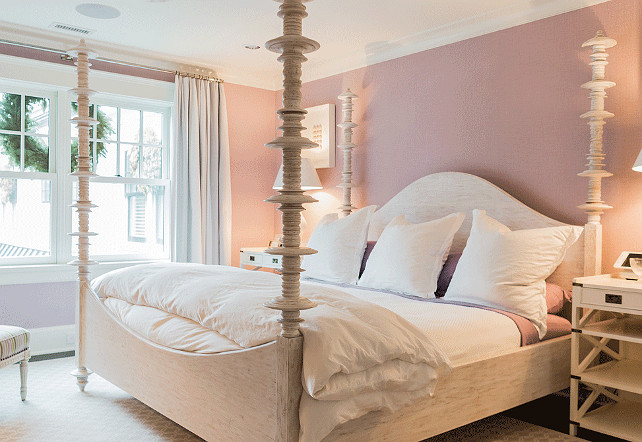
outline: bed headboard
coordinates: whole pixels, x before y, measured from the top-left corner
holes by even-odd
[[[461,253],[466,243],[472,223],[472,209],[484,209],[492,217],[514,230],[567,225],[537,212],[491,183],[479,177],[470,174],[454,172],[444,172],[429,175],[419,179],[409,185],[373,214],[370,225],[368,240],[376,240],[386,226],[395,216],[403,214],[409,222],[415,223],[428,221],[442,217],[454,212],[466,212],[466,219],[454,238],[451,253]],[[573,278],[584,275],[584,234],[568,251],[563,262],[547,280],[567,289],[571,288]]]

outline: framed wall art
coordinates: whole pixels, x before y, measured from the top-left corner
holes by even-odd
[[[336,142],[335,109],[335,104],[324,104],[322,105],[306,108],[307,114],[302,123],[306,129],[302,132],[302,136],[306,137],[319,145],[319,147],[311,149],[304,149],[301,157],[310,158],[316,168],[330,168],[335,167],[335,146]]]

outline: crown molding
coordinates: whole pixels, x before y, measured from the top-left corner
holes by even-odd
[[[528,23],[584,8],[607,2],[611,0],[544,0],[535,5],[530,0],[520,0],[506,7],[498,9],[433,28],[395,40],[367,47],[346,56],[333,60],[307,64],[302,79],[305,83],[413,54]]]
[[[102,42],[81,36],[75,37],[57,32],[22,26],[0,21],[0,39],[25,44],[48,48],[64,52],[76,46],[81,38],[85,39],[87,46],[94,50],[98,55],[98,59],[115,60],[122,62],[148,66],[164,70],[221,78],[227,82],[266,89],[275,90],[280,88],[281,71],[276,61],[272,72],[268,69],[232,69],[214,64],[206,65],[199,64],[188,58]]]

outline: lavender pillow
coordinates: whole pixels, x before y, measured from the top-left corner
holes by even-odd
[[[438,299],[444,296],[450,283],[454,273],[457,265],[462,255],[461,253],[457,254],[448,255],[446,261],[443,266],[437,282],[437,290],[435,291],[435,295]]]
[[[360,278],[363,273],[365,269],[368,258],[374,248],[376,241],[367,241],[365,250],[363,256],[360,269],[359,276]]]

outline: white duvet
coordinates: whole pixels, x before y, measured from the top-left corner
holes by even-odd
[[[305,441],[320,440],[338,425],[374,410],[394,411],[415,400],[433,393],[438,379],[452,369],[448,358],[422,331],[392,311],[353,296],[342,290],[320,285],[306,285],[301,286],[301,294],[317,303],[318,307],[303,312],[302,332],[304,336],[303,369],[304,395],[300,406],[301,439]],[[230,267],[165,263],[135,266],[108,273],[92,281],[92,288],[103,297],[114,298],[136,305],[150,307],[196,322],[203,328],[217,332],[224,339],[246,348],[273,341],[281,326],[276,322],[279,312],[265,308],[264,303],[281,293],[280,277],[271,273],[247,271]],[[155,310],[149,310],[148,314],[155,315]]]

